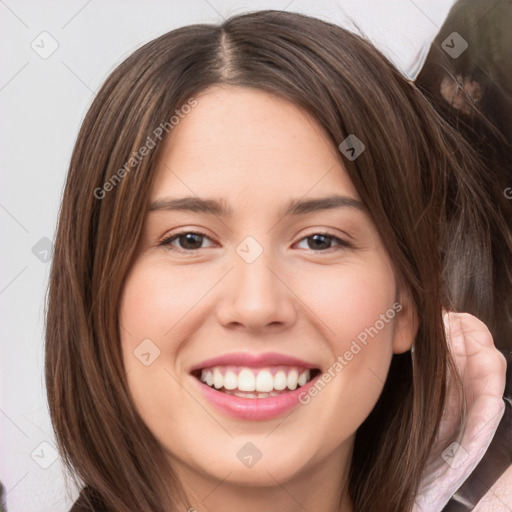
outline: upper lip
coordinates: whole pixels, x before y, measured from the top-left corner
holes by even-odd
[[[318,368],[318,366],[292,356],[275,352],[269,352],[258,354],[254,354],[237,352],[223,355],[206,360],[193,366],[190,371],[193,372],[202,369],[217,366],[228,366],[263,367],[276,365],[289,366],[296,366],[307,369],[313,369]]]

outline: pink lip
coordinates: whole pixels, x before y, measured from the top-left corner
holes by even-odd
[[[206,360],[192,367],[190,372],[215,366],[231,366],[260,367],[264,367],[276,365],[280,365],[295,366],[307,369],[311,369],[319,367],[294,357],[274,352],[270,352],[254,355],[255,354],[241,353],[237,353],[227,354]]]
[[[194,377],[194,379],[200,387],[201,391],[209,402],[222,412],[235,418],[247,420],[259,421],[275,418],[289,411],[299,404],[299,396],[307,391],[316,381],[321,376],[321,372],[319,374],[303,386],[294,390],[276,396],[264,398],[243,398],[221,392],[214,389]]]

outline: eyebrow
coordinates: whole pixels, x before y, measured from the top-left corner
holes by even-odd
[[[222,217],[232,217],[234,213],[233,209],[223,200],[218,201],[211,199],[205,199],[191,196],[182,198],[163,198],[155,201],[149,206],[149,211],[173,210],[184,211],[190,211],[216,215]],[[326,197],[303,200],[299,199],[293,200],[288,203],[281,215],[284,217],[289,216],[301,215],[318,211],[343,207],[356,209],[362,212],[366,211],[362,203],[358,200],[348,196],[332,195]]]

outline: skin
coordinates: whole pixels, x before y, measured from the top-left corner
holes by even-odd
[[[157,210],[148,212],[136,258],[124,286],[120,308],[121,340],[130,391],[140,416],[165,449],[193,505],[199,511],[229,512],[265,510],[295,512],[299,503],[304,509],[324,511],[353,510],[344,489],[356,430],[372,410],[382,390],[393,354],[410,350],[415,328],[410,304],[398,288],[390,259],[368,213],[348,206],[283,218],[280,212],[291,199],[311,199],[337,194],[360,200],[345,170],[339,153],[317,122],[291,103],[258,90],[228,86],[214,86],[196,97],[198,104],[173,130],[165,146],[150,200],[191,196],[225,201],[235,212],[232,218],[198,212]],[[203,398],[196,381],[189,371],[192,366],[214,356],[240,351],[255,354],[274,351],[304,359],[326,372],[359,334],[372,325],[398,300],[403,308],[307,405],[299,405],[286,415],[267,421],[247,421],[226,416]],[[133,354],[137,346],[148,337],[160,349],[160,355],[147,367]],[[264,252],[249,265],[235,250],[248,235],[254,238]],[[171,245],[159,245],[162,239],[178,232],[199,232],[208,235],[196,243],[197,249],[185,251],[187,240],[174,239]],[[263,454],[255,465],[247,469],[236,454],[249,441]],[[330,236],[320,248],[308,244],[308,236],[328,231]],[[347,247],[336,242],[336,237],[351,244]]]
[[[475,512],[508,512],[512,503],[512,464],[491,488],[487,494],[480,501],[475,508]]]

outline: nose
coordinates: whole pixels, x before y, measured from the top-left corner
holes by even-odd
[[[289,327],[295,323],[297,315],[297,298],[287,281],[289,281],[288,274],[281,271],[277,262],[265,251],[254,261],[249,263],[235,254],[233,260],[233,269],[229,274],[225,283],[219,295],[217,305],[217,317],[220,324],[229,328],[245,328],[252,331],[259,332],[271,329]]]

